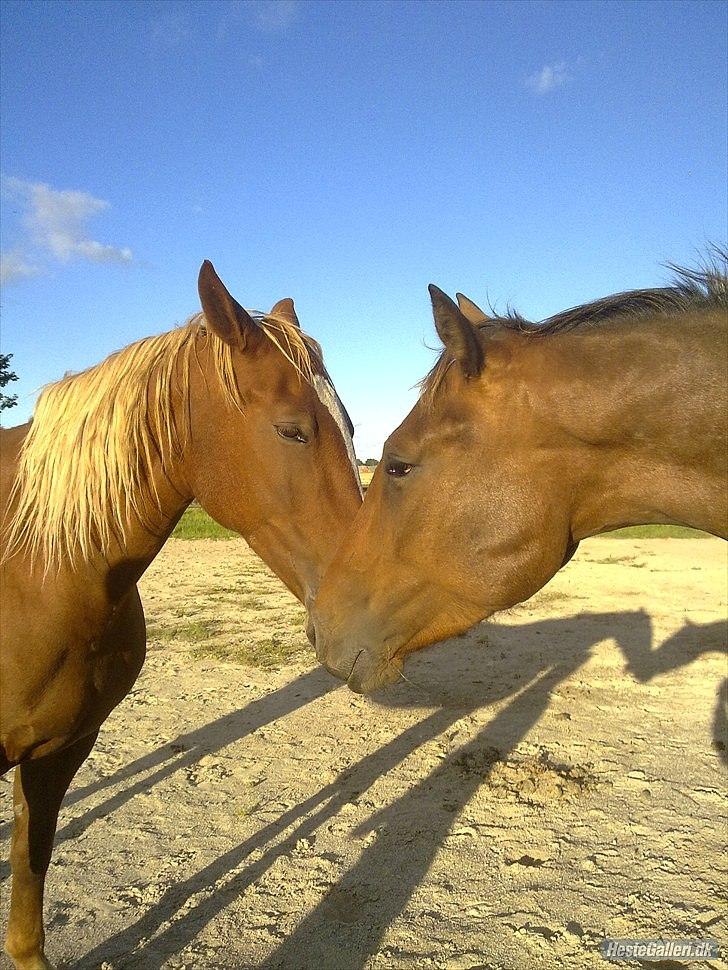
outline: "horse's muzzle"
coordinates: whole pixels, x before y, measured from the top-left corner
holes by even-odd
[[[341,639],[329,637],[316,621],[311,619],[307,631],[309,638],[315,647],[317,658],[329,672],[346,683],[351,690],[357,693],[369,693],[398,679],[401,664],[389,661],[383,651],[381,655],[373,651],[370,643],[355,635],[351,635]]]

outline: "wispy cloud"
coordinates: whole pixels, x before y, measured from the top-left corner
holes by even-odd
[[[8,282],[39,273],[37,262],[41,258],[65,262],[76,259],[108,263],[129,263],[134,256],[128,247],[122,248],[102,243],[90,237],[87,223],[95,216],[109,208],[109,203],[80,190],[57,190],[44,183],[27,181],[16,178],[7,178],[2,181],[4,192],[21,206],[21,223],[26,237],[19,246],[5,256],[3,262],[3,281]]]
[[[544,65],[542,69],[531,75],[525,79],[524,83],[527,88],[538,95],[544,95],[565,85],[569,79],[569,74],[566,62],[562,61],[549,65]]]
[[[250,12],[254,24],[261,30],[267,32],[275,32],[284,31],[292,25],[298,17],[299,9],[298,0],[252,0],[246,7]]]
[[[29,262],[22,252],[14,251],[11,251],[0,254],[0,284],[5,285],[21,279],[36,275],[39,272],[38,267]]]
[[[148,50],[154,55],[168,53],[190,42],[192,38],[192,33],[187,24],[182,11],[169,10],[162,4],[157,4],[151,8],[153,12],[148,24],[145,38]]]
[[[217,42],[227,42],[232,37],[250,36],[251,28],[259,33],[268,34],[285,34],[299,18],[301,7],[300,0],[228,0],[220,9],[216,30]],[[264,65],[264,59],[260,53],[249,56],[248,62],[251,67],[258,69]]]

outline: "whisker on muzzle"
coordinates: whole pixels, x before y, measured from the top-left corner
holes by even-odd
[[[420,692],[432,702],[435,702],[435,695],[427,688],[410,680],[403,672],[402,667],[396,668],[396,669],[399,676],[402,680]],[[395,665],[388,658],[387,663],[387,667],[394,667]]]

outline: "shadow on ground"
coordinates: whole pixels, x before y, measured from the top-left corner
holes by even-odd
[[[174,885],[134,923],[96,947],[77,963],[78,970],[96,970],[103,961],[124,965],[125,956],[139,970],[160,966],[190,943],[208,923],[302,839],[310,839],[350,801],[357,798],[423,744],[441,734],[467,714],[496,702],[508,702],[475,738],[444,759],[437,768],[366,822],[376,836],[349,870],[260,967],[266,970],[314,967],[324,970],[360,970],[377,950],[388,927],[403,910],[428,871],[452,824],[498,761],[506,758],[546,712],[551,694],[587,660],[595,644],[613,637],[623,652],[629,670],[643,683],[663,672],[689,664],[705,652],[723,647],[726,624],[688,625],[654,649],[650,617],[642,611],[575,615],[516,626],[480,625],[475,636],[485,642],[492,634],[498,649],[476,649],[470,641],[451,641],[414,662],[434,711],[244,841],[189,878]],[[59,832],[59,839],[71,837],[177,770],[318,698],[338,685],[318,668],[237,711],[186,734],[101,781],[70,792],[65,804],[76,803],[110,785],[129,784]],[[375,698],[383,707],[422,706],[422,688],[402,683]],[[717,713],[715,745],[725,758],[725,724]],[[518,650],[524,639],[538,638],[539,650]],[[207,895],[203,892],[234,871],[224,886]],[[128,957],[141,940],[148,940],[142,953]],[[244,862],[255,849],[264,853],[254,861]]]

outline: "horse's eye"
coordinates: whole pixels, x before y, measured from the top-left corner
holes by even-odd
[[[287,440],[305,443],[308,441],[307,437],[299,427],[294,425],[277,425],[276,429],[279,436]]]
[[[391,476],[397,478],[402,478],[408,475],[412,470],[414,466],[412,464],[395,459],[391,459],[387,462],[386,469],[386,473]]]

